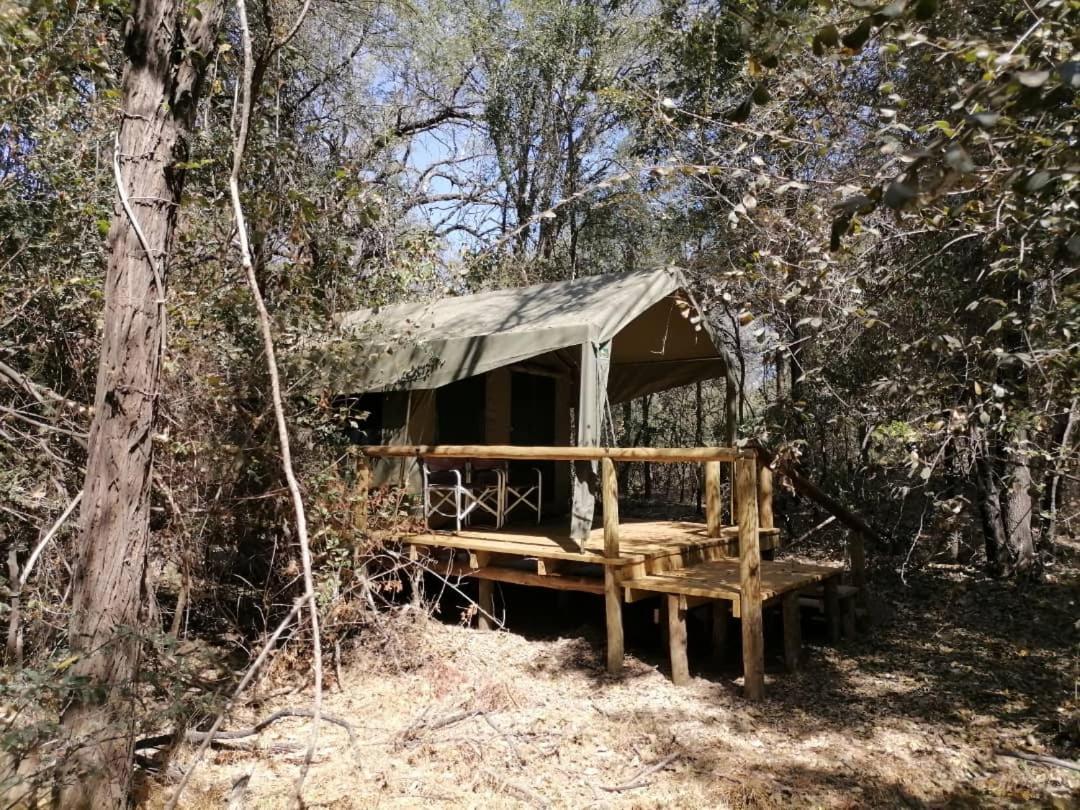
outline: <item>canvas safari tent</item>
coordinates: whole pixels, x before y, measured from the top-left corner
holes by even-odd
[[[730,374],[730,362],[721,344],[710,331],[679,270],[666,268],[652,271],[591,276],[572,280],[351,312],[339,319],[340,337],[320,350],[320,372],[330,375],[335,391],[348,398],[355,412],[367,415],[353,426],[352,440],[364,444],[471,444],[570,445],[572,429],[578,446],[611,444],[610,406],[642,395]],[[549,512],[572,506],[571,536],[578,540],[592,526],[596,469],[584,462],[571,473],[567,465],[549,465],[543,472]],[[420,487],[415,460],[382,459],[374,470],[375,482]]]

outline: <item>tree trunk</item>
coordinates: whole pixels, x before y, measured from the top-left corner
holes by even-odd
[[[622,442],[624,446],[634,446],[635,442],[631,437],[632,405],[632,400],[628,400],[623,403],[623,437]],[[618,465],[618,490],[624,497],[630,492],[629,488],[631,465],[627,463]]]
[[[105,279],[104,326],[89,444],[68,641],[77,660],[71,673],[88,681],[63,712],[62,722],[74,745],[59,788],[62,807],[122,808],[126,803],[131,772],[133,734],[138,705],[132,693],[141,650],[139,631],[145,617],[146,596],[144,589],[148,545],[153,435],[161,360],[164,289],[159,289],[155,274],[164,286],[166,261],[173,242],[184,174],[175,164],[187,158],[185,137],[191,126],[207,59],[213,49],[222,9],[217,0],[203,0],[199,15],[187,16],[188,3],[177,0],[136,0],[126,37],[118,157],[125,193],[152,255],[151,260],[122,205],[116,204],[109,234],[109,254]]]
[[[1033,516],[1032,479],[1027,448],[1028,432],[1024,427],[1015,431],[1005,460],[1007,488],[1005,495],[1005,536],[1009,573],[1022,573],[1031,569],[1035,562],[1032,526]]]
[[[650,413],[651,395],[645,395],[642,399],[642,420],[641,427],[642,445],[646,447],[651,446],[651,442],[652,434],[650,422]],[[650,501],[652,497],[652,465],[648,462],[643,462],[643,479],[644,498],[646,502]]]
[[[1002,566],[1001,554],[1006,542],[997,478],[994,472],[992,459],[984,442],[980,441],[976,445],[975,478],[980,517],[983,530],[985,551],[988,568],[994,572],[999,572]]]
[[[1041,548],[1053,554],[1056,542],[1057,524],[1057,516],[1063,469],[1071,455],[1072,443],[1072,436],[1080,414],[1078,410],[1079,399],[1074,397],[1059,433],[1056,437],[1059,451],[1051,461],[1046,478],[1045,493],[1044,497],[1045,503],[1044,509],[1045,517],[1043,521],[1040,542]]]
[[[703,382],[697,381],[695,388],[695,425],[694,442],[697,447],[704,446],[704,415],[703,392]],[[704,465],[694,465],[696,488],[696,509],[699,514],[703,511],[704,487]]]

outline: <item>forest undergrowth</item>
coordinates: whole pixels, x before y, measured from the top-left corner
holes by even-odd
[[[988,579],[978,566],[934,562],[898,576],[900,558],[877,561],[870,625],[855,642],[829,645],[823,628],[808,623],[805,663],[796,675],[783,674],[775,617],[765,617],[769,674],[765,702],[751,705],[740,696],[737,652],[718,670],[711,665],[704,631],[690,615],[691,685],[677,689],[668,678],[659,632],[645,611],[628,615],[630,646],[625,674],[614,679],[604,672],[601,602],[584,594],[562,601],[553,593],[502,589],[498,606],[505,609],[506,629],[484,633],[461,624],[469,612],[465,600],[444,598],[431,616],[407,603],[388,627],[394,636],[347,649],[326,694],[324,712],[353,726],[354,739],[341,727],[327,726],[308,777],[307,800],[312,807],[414,807],[421,803],[459,807],[935,807],[1074,806],[1080,798],[1080,773],[1055,761],[1075,762],[1080,741],[1080,709],[1076,695],[1080,547],[1063,546],[1059,560],[1041,582],[1024,586]],[[218,743],[187,789],[185,807],[286,807],[306,740],[305,719],[285,718],[240,741]],[[247,727],[279,710],[304,706],[304,649],[287,647],[230,726]],[[192,750],[184,746],[164,772],[146,776],[143,795],[146,807],[163,807]]]

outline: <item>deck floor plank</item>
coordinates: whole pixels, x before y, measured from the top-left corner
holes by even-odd
[[[527,527],[510,527],[498,530],[491,528],[469,528],[458,533],[446,531],[431,531],[407,536],[404,542],[421,546],[460,549],[547,559],[560,559],[599,564],[624,565],[680,554],[686,551],[713,548],[737,541],[737,526],[722,527],[720,538],[708,538],[705,524],[681,521],[628,521],[620,522],[619,555],[616,559],[604,557],[603,527],[594,529],[587,540],[583,553],[567,536],[566,526],[549,524]],[[763,546],[773,547],[779,534],[778,529],[760,531]]]
[[[725,558],[700,563],[681,569],[624,580],[623,585],[626,589],[718,599],[735,602],[740,599],[740,582],[739,559]],[[801,589],[838,576],[842,569],[838,567],[815,565],[784,561],[780,562],[761,561],[761,593],[763,601],[769,601],[788,591]]]

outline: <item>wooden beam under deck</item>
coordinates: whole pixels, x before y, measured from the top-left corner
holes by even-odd
[[[753,449],[714,447],[680,448],[633,448],[576,446],[558,447],[537,447],[506,445],[358,445],[359,452],[372,457],[426,457],[505,460],[520,459],[539,461],[597,461],[605,458],[615,461],[641,461],[666,463],[719,461],[726,462],[755,458],[756,454]]]

